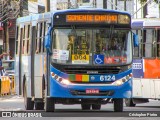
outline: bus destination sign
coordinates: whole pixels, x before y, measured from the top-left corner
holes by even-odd
[[[66,15],[66,22],[71,23],[69,22],[76,23],[80,22],[85,23],[86,22],[87,23],[91,23],[89,22],[94,23],[117,23],[118,18],[116,14],[106,14],[96,15],[98,14],[94,15],[92,15],[82,14],[84,15],[80,14],[79,15],[77,14],[72,15],[74,14],[70,15]]]

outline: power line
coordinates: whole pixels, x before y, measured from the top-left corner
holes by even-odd
[[[140,10],[147,4],[150,2],[153,2],[153,0],[148,0],[150,1],[147,1],[135,12],[130,16],[134,16],[134,14],[135,14]]]

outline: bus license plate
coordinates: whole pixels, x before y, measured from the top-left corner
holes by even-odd
[[[99,92],[99,90],[97,89],[86,89],[86,94],[98,94]]]

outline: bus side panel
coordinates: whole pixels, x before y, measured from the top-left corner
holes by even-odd
[[[156,80],[152,79],[150,81],[150,89],[151,93],[150,91],[151,95],[151,98],[154,98],[152,99],[156,98],[155,83],[155,81]]]
[[[156,94],[155,91],[155,80],[151,79],[135,78],[133,80],[133,97],[136,98],[150,98],[154,99]]]
[[[141,79],[139,78],[133,78],[133,97],[142,97],[142,88]]]
[[[143,60],[141,59],[135,59],[134,58],[132,67],[133,69],[133,98],[139,98],[143,97],[142,92],[142,84],[141,80],[143,79],[140,79],[144,77],[143,64]]]
[[[150,97],[151,93],[150,89],[151,91],[150,87],[151,89],[150,83],[150,79],[141,79],[142,87],[142,94],[143,98],[151,98],[151,95]]]
[[[44,67],[43,63],[44,64],[43,60],[44,62],[44,55],[40,54],[36,54],[35,57],[34,71],[35,75],[34,77],[35,81],[35,98],[42,98],[42,78],[44,71],[43,73],[44,70],[43,65]]]
[[[146,98],[159,99],[160,92],[159,88],[160,80],[160,67],[159,69],[160,64],[160,60],[158,59],[135,59],[133,62],[133,77],[134,75],[133,82],[133,98]]]
[[[15,69],[15,74],[16,86],[15,84],[16,88],[16,93],[19,94],[19,87],[23,88],[21,87],[23,86],[19,85],[19,69]],[[19,57],[17,55],[15,58],[15,68],[19,68]]]
[[[155,90],[156,98],[159,99],[160,99],[160,79],[154,81],[155,83]]]
[[[30,71],[31,67],[30,61],[30,57],[28,56],[22,56],[22,76],[21,77],[22,81],[22,85],[23,83],[24,78],[23,78],[25,74],[26,79],[27,91],[27,97],[31,97],[31,80],[30,75],[31,77],[30,73],[31,75]]]
[[[156,99],[159,99],[160,97],[160,87],[159,89],[160,85],[160,78],[159,80],[160,76],[160,66],[159,68],[160,64],[160,59],[147,59],[143,60],[145,61],[145,67],[144,78],[148,78],[153,80],[154,81],[154,85],[152,85],[151,90],[156,92],[154,94],[154,95]]]
[[[160,60],[158,59],[144,59],[144,63],[145,67],[144,70],[145,68],[144,73],[144,78],[150,78],[152,79],[157,78],[155,79],[160,78],[160,66],[159,68],[160,64]]]

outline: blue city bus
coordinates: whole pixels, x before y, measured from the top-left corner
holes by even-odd
[[[15,77],[18,84],[19,82],[19,94],[24,96],[24,101],[26,110],[36,109],[44,109],[48,112],[55,112],[55,104],[81,104],[82,110],[100,110],[102,104],[106,104],[111,101],[114,105],[114,111],[119,112],[123,111],[123,98],[132,98],[132,60],[133,52],[132,54],[133,46],[133,34],[131,31],[131,17],[129,13],[112,10],[96,9],[73,9],[69,10],[59,10],[52,12],[28,16],[17,19],[16,52],[15,58],[16,60]]]

